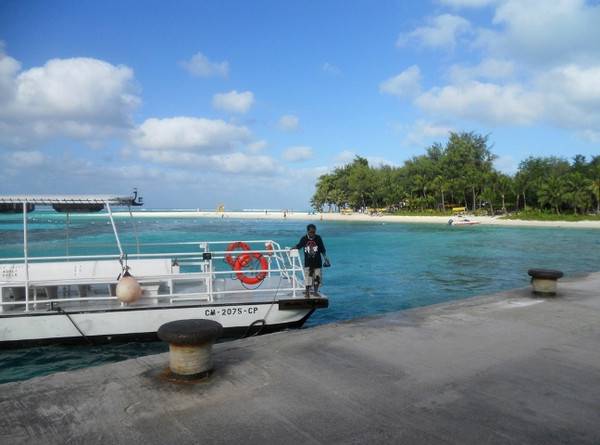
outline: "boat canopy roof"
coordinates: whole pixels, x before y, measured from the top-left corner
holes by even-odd
[[[135,205],[136,196],[97,195],[0,195],[0,203],[10,204],[27,203],[42,205],[65,204],[105,204],[126,206]]]

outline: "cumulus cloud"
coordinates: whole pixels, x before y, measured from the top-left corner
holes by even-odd
[[[131,138],[132,145],[138,149],[139,157],[143,160],[164,166],[188,169],[201,167],[205,173],[248,173],[275,174],[281,171],[273,157],[258,154],[267,144],[265,140],[253,141],[251,133],[246,127],[234,125],[220,120],[190,117],[174,117],[161,119],[154,118],[148,119],[133,132]],[[245,147],[250,153],[238,151]]]
[[[265,149],[268,145],[267,141],[265,140],[259,140],[248,144],[247,147],[248,151],[252,153],[258,153]]]
[[[202,118],[184,117],[174,117],[161,119],[153,118],[145,120],[133,133],[131,138],[134,145],[144,150],[158,151],[162,150],[177,151],[216,151],[231,150],[238,144],[248,142],[251,136],[250,132],[246,127],[233,125],[220,120],[214,120]]]
[[[460,117],[495,124],[530,124],[534,122],[543,110],[543,101],[539,94],[527,90],[518,84],[506,85],[500,85],[475,81],[471,81],[460,84],[433,88],[416,98],[415,103],[424,110],[432,114],[449,118]]]
[[[307,160],[313,157],[313,148],[306,146],[297,146],[293,147],[290,147],[283,151],[283,157],[286,161],[293,162],[298,162]]]
[[[575,130],[587,139],[600,125],[600,65],[586,67],[570,64],[561,66],[532,75],[527,83],[510,83],[506,84],[471,80],[434,88],[422,94],[415,99],[415,104],[430,115],[447,119],[462,118],[487,124],[524,125],[547,123],[563,128]]]
[[[202,167],[208,171],[235,174],[241,174],[245,173],[252,174],[274,174],[279,173],[281,169],[273,158],[265,155],[251,155],[239,152],[221,154],[207,155],[191,152],[163,151],[142,151],[140,154],[143,159],[156,163],[172,165],[189,168]]]
[[[479,64],[472,66],[458,65],[458,64],[451,66],[449,71],[451,79],[455,82],[462,82],[470,80],[491,80],[507,78],[512,76],[515,71],[515,66],[514,62],[507,60],[502,60],[491,58],[483,59]]]
[[[341,164],[341,165],[349,163],[354,159],[356,155],[353,151],[349,150],[343,150],[343,151],[339,153],[335,156],[334,160],[337,164]]]
[[[553,2],[542,0],[440,0],[440,4],[456,8],[493,7],[493,17],[489,24],[476,29],[462,17],[446,14],[428,19],[427,24],[401,36],[399,44],[413,39],[430,48],[451,47],[460,39],[469,49],[481,51],[481,60],[474,64],[454,64],[447,71],[449,82],[440,84],[414,96],[414,104],[427,114],[427,119],[452,123],[462,119],[486,125],[528,125],[545,124],[571,130],[588,141],[596,141],[600,122],[600,48],[597,44],[600,38],[600,5],[582,0],[564,0]],[[406,97],[417,85],[415,73],[390,79],[380,85],[380,91]],[[418,139],[418,132],[407,137]]]
[[[596,131],[600,124],[600,65],[592,67],[582,67],[575,65],[567,65],[558,67],[543,73],[536,78],[536,86],[544,96],[546,119],[555,124],[586,131]]]
[[[425,47],[436,48],[454,48],[459,38],[463,35],[471,31],[471,25],[469,21],[460,16],[449,14],[443,14],[428,19],[428,25],[417,28],[411,32],[406,34],[401,34],[396,42],[397,46],[404,46],[410,41],[415,41]]]
[[[5,154],[1,158],[5,163],[9,165],[13,168],[24,168],[37,167],[44,164],[46,161],[46,157],[42,152],[35,150],[29,151],[17,151]]]
[[[254,96],[252,92],[248,91],[239,93],[235,90],[225,93],[214,94],[212,103],[214,108],[220,110],[235,113],[244,114],[250,109],[254,102]]]
[[[132,126],[131,114],[140,101],[136,93],[132,70],[125,66],[115,66],[102,60],[87,58],[53,59],[40,67],[36,67],[20,72],[20,64],[14,59],[6,55],[0,47],[0,126],[3,141],[11,143],[23,144],[33,139],[42,139],[57,135],[63,135],[75,138],[102,138],[122,132]]]
[[[437,139],[443,137],[447,137],[450,132],[454,130],[452,126],[438,124],[421,120],[417,120],[407,133],[406,140],[407,143],[420,146],[434,139]]]
[[[294,115],[282,115],[278,122],[278,126],[281,130],[290,132],[298,130],[299,126],[299,118]]]
[[[418,94],[420,90],[421,76],[419,66],[413,65],[399,74],[380,83],[379,89],[381,93],[393,95],[399,97],[409,97]]]
[[[600,39],[600,6],[580,0],[567,0],[550,2],[543,0],[532,0],[525,2],[521,0],[505,0],[497,7],[493,20],[494,28],[485,28],[480,31],[477,44],[492,54],[519,59],[520,61],[534,65],[548,65],[560,63],[587,63],[600,60],[600,48],[597,43]]]
[[[200,77],[210,77],[214,76],[227,77],[229,70],[229,65],[227,61],[219,62],[211,62],[205,55],[200,52],[198,52],[187,61],[182,62],[181,65],[192,75]]]

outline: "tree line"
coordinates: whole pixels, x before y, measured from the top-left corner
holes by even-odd
[[[493,163],[496,157],[491,150],[488,137],[469,132],[456,133],[452,132],[445,145],[436,143],[427,148],[424,155],[413,157],[399,167],[385,165],[371,166],[365,158],[357,156],[352,162],[319,177],[311,203],[317,211],[339,211],[343,209],[361,210],[374,209],[421,211],[445,211],[453,207],[465,207],[471,211],[484,211],[490,214],[532,209],[563,213],[585,214],[594,211],[600,214],[600,156],[595,156],[588,161],[584,155],[576,155],[571,161],[558,157],[529,157],[520,163],[515,175],[507,175],[494,168]]]

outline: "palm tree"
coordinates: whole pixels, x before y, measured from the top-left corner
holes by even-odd
[[[560,207],[565,201],[566,196],[565,189],[565,181],[561,178],[556,176],[551,176],[538,187],[538,200],[541,206],[548,205],[554,209],[557,214],[560,214]]]
[[[430,185],[433,189],[438,190],[440,191],[441,195],[441,206],[443,212],[445,209],[445,198],[444,193],[448,188],[448,182],[441,175],[437,175],[433,180]]]
[[[506,209],[505,198],[507,194],[511,191],[513,187],[513,183],[512,179],[508,175],[500,173],[497,178],[497,190],[501,197],[502,205],[502,212],[506,214]]]
[[[596,163],[591,169],[592,177],[590,185],[590,190],[593,194],[595,198],[597,206],[596,209],[596,213],[600,215],[600,163]]]
[[[589,190],[590,190],[591,181],[578,172],[574,173],[570,173],[567,177],[566,181],[568,194],[570,201],[574,208],[574,213],[577,214],[577,210],[578,208],[585,212],[591,203]]]

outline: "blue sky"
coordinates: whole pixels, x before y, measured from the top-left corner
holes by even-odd
[[[428,2],[379,1],[237,2],[160,1],[0,1],[0,193],[122,193],[139,186],[149,207],[213,208],[221,202],[228,208],[307,208],[317,177],[361,154],[372,162],[399,165],[434,142],[445,142],[448,131],[472,131],[490,135],[498,169],[513,174],[521,160],[531,155],[600,155],[600,7],[597,1],[569,0],[436,0]]]

